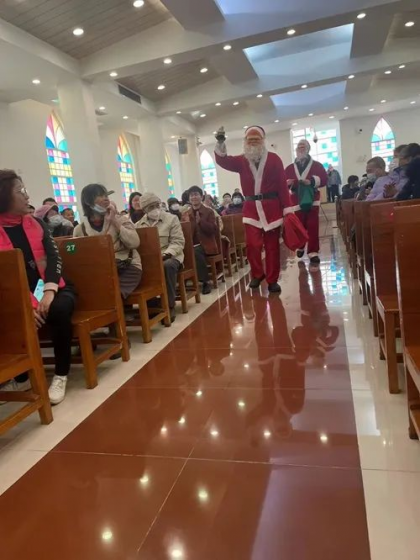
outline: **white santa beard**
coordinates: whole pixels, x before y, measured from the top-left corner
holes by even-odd
[[[303,154],[297,154],[297,158],[295,158],[299,161],[304,161],[309,158],[309,152],[307,152]]]
[[[254,145],[250,145],[245,142],[244,147],[244,154],[245,156],[249,161],[256,162],[260,161],[266,151],[266,149],[264,144]]]

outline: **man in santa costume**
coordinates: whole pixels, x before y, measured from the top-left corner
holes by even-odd
[[[292,211],[283,163],[279,156],[266,150],[264,129],[258,126],[253,126],[246,129],[243,155],[235,156],[228,156],[225,143],[226,138],[224,128],[220,128],[216,136],[217,142],[215,150],[216,161],[222,168],[239,174],[242,189],[245,199],[243,210],[243,221],[245,225],[247,248],[247,255],[251,268],[252,279],[249,285],[251,289],[257,289],[264,278],[266,278],[269,291],[275,293],[280,293],[281,289],[278,283],[280,272],[280,231],[284,215]],[[264,274],[262,258],[263,247],[265,251],[266,271]]]
[[[307,231],[309,238],[307,252],[312,264],[320,264],[319,251],[319,230],[320,188],[326,187],[328,180],[327,174],[322,164],[313,160],[310,156],[310,144],[306,139],[302,139],[297,145],[295,162],[286,168],[287,183],[292,192],[291,196],[292,204],[296,206],[296,210],[301,209],[295,213],[299,218]],[[296,252],[298,257],[302,258],[305,251],[305,246]]]

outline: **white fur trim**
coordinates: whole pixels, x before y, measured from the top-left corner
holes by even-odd
[[[277,228],[278,227],[283,224],[283,218],[281,218],[273,222],[269,223],[267,221],[263,206],[261,201],[255,201],[256,205],[257,212],[259,216],[264,231],[270,231]]]
[[[261,194],[261,190],[262,180],[268,156],[268,152],[266,149],[261,159],[257,170],[256,166],[255,166],[254,162],[248,160],[252,174],[253,174],[255,183],[254,188],[254,194],[257,195]]]
[[[216,145],[214,149],[215,153],[220,157],[225,157],[227,154],[227,150],[225,142],[221,143],[223,144],[216,143]]]
[[[310,170],[313,164],[313,162],[312,158],[309,158],[309,161],[307,166],[303,172],[302,175],[300,175],[296,162],[294,164],[295,173],[298,180],[306,180]]]
[[[44,292],[52,290],[52,291],[57,292],[59,287],[58,284],[51,282],[44,284]]]
[[[288,214],[295,213],[297,207],[298,209],[301,207],[297,206],[290,206],[292,207],[287,207],[283,209],[283,216],[286,216]]]
[[[313,253],[309,253],[308,256],[310,258],[317,256],[319,256],[317,252],[311,252]]]
[[[321,181],[319,176],[317,176],[313,175],[313,178],[315,182],[315,187],[319,188],[321,184]]]
[[[260,229],[263,229],[263,227],[260,221],[252,219],[253,218],[244,217],[243,219],[243,223],[246,224],[251,225]]]
[[[319,207],[321,205],[321,201],[319,199],[318,201],[314,201],[313,204],[314,207]]]

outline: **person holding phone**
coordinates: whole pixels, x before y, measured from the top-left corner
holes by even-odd
[[[46,325],[50,327],[55,359],[55,374],[49,389],[49,396],[52,404],[59,404],[65,397],[67,378],[70,370],[71,360],[72,320],[75,303],[75,293],[71,285],[65,283],[62,274],[62,264],[58,249],[45,222],[30,215],[29,197],[21,178],[12,170],[0,170],[0,251],[20,249],[23,253],[36,326],[39,329]],[[12,391],[29,390],[31,386],[28,375],[22,374],[2,387],[2,391],[8,390]]]

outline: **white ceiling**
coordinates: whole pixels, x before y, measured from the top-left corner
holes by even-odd
[[[269,128],[286,129],[295,121],[304,124],[311,112],[320,120],[368,114],[370,109],[384,112],[389,109],[412,107],[411,101],[420,102],[420,11],[419,0],[266,0],[148,0],[143,8],[134,9],[132,0],[1,0],[0,9],[0,101],[11,102],[28,98],[51,103],[57,87],[63,80],[76,76],[92,82],[99,103],[102,94],[115,101],[107,101],[108,115],[101,117],[104,124],[110,126],[120,122],[123,113],[134,119],[151,112],[163,117],[167,134],[176,135],[192,127],[201,138],[210,138],[213,131],[222,124],[233,134],[242,134],[243,125],[257,123]],[[143,108],[119,95],[115,80],[142,95]],[[79,25],[86,31],[82,37],[76,38],[71,31]],[[41,85],[35,88],[31,83],[31,77],[40,77]],[[172,63],[166,66],[162,60],[171,57]],[[108,75],[117,71],[118,77],[114,80]],[[412,28],[404,25],[409,21],[416,23]],[[222,49],[227,43],[233,48],[229,51]],[[356,17],[362,12],[366,13],[364,20]],[[297,32],[292,36],[286,32],[293,28]],[[156,89],[161,84],[167,86],[161,92]],[[209,72],[199,72],[205,66]]]

